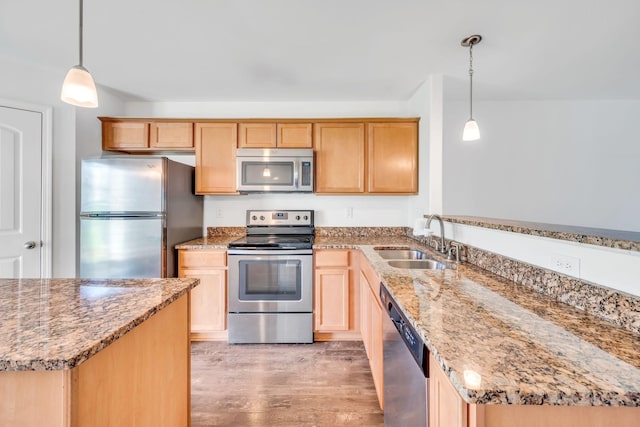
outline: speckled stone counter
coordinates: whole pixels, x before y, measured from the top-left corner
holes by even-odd
[[[462,216],[444,216],[443,220],[448,222],[468,225],[498,230],[568,241],[612,248],[634,251],[640,251],[640,232],[627,231],[563,225],[511,220]]]
[[[347,238],[333,237],[316,238],[314,249],[344,248],[361,250],[414,326],[435,358],[465,401],[476,404],[578,405],[640,406],[640,336],[596,317],[471,265],[461,264],[447,270],[411,270],[392,268],[373,250],[377,246],[403,246],[423,249],[438,259],[440,255],[408,238],[392,236]],[[479,384],[465,383],[465,371],[480,379]]]
[[[116,280],[64,279],[24,279],[20,280],[0,279],[0,314],[2,335],[0,333],[0,371],[59,370],[72,369],[99,352],[165,307],[189,291],[198,284],[198,279],[138,279]]]
[[[239,238],[239,236],[235,235],[217,235],[213,236],[206,236],[181,243],[174,247],[179,250],[214,249],[219,249],[226,250],[229,243]]]

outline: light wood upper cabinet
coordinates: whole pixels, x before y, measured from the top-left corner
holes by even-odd
[[[312,148],[312,123],[293,123],[259,122],[254,123],[248,122],[239,122],[238,148]]]
[[[102,121],[103,146],[103,150],[143,149],[148,148],[149,134],[149,122],[133,122],[129,121],[119,122],[108,122]]]
[[[418,192],[418,143],[417,126],[416,122],[402,123],[393,122],[387,123],[367,123],[367,189],[369,193],[406,193],[413,194]]]
[[[418,190],[418,132],[417,121],[389,121],[381,120],[376,122],[322,123],[315,123],[314,146],[316,157],[316,193],[337,194],[415,194]]]
[[[193,140],[193,122],[176,119],[157,120],[141,119],[125,119],[101,118],[102,123],[102,131],[103,137],[102,146],[103,150],[112,151],[144,152],[149,151],[193,151],[194,147]]]
[[[277,123],[277,146],[280,148],[313,148],[312,137],[312,123]]]
[[[226,250],[179,250],[179,277],[200,279],[200,284],[191,291],[191,305],[190,309],[191,329],[191,340],[227,340],[227,279]]]
[[[363,193],[365,189],[364,173],[365,169],[365,142],[364,123],[315,123],[314,128],[315,169],[316,173],[315,188],[315,193]]]
[[[195,126],[190,122],[151,122],[149,132],[149,144],[150,148],[161,150],[190,149],[194,149],[193,127]]]
[[[239,123],[238,140],[238,148],[276,148],[276,123]]]
[[[237,123],[195,123],[196,165],[196,194],[236,194],[236,156],[237,134]]]

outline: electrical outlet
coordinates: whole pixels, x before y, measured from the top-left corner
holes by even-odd
[[[216,208],[215,213],[216,211],[216,218],[223,218],[223,209],[221,208]]]
[[[580,277],[580,259],[572,256],[560,255],[556,254],[551,256],[551,268],[563,274],[570,275],[576,277]]]
[[[353,208],[351,207],[347,207],[346,210],[346,217],[349,218],[353,218]]]

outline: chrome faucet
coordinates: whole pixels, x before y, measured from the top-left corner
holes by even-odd
[[[433,218],[435,218],[439,221],[440,227],[440,239],[441,237],[440,248],[436,247],[436,251],[437,250],[443,254],[447,254],[447,251],[444,232],[444,224],[442,219],[439,215],[435,214],[433,214],[428,217],[426,225],[426,228],[430,228],[430,225]]]

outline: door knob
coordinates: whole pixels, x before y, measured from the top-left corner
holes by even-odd
[[[34,249],[36,246],[36,242],[32,241],[29,241],[25,243],[24,246],[26,249]]]

